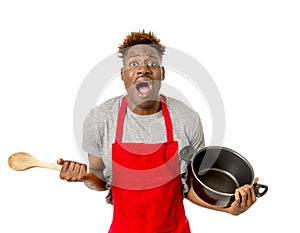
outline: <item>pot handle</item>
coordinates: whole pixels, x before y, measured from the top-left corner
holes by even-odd
[[[266,193],[268,190],[268,186],[266,185],[261,184],[257,183],[253,185],[256,196],[257,197],[261,197],[266,194]]]

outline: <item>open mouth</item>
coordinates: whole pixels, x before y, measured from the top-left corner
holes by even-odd
[[[141,82],[136,84],[136,88],[137,90],[143,97],[149,95],[151,91],[152,87],[152,83],[149,81],[143,81]]]

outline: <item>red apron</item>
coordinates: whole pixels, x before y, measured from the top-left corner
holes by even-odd
[[[112,146],[112,191],[114,211],[113,218],[109,233],[190,233],[189,223],[185,215],[178,157],[178,142],[173,140],[172,126],[170,116],[167,107],[163,98],[161,96],[161,102],[166,128],[167,142],[158,144],[130,143],[122,143],[122,136],[124,120],[127,106],[126,98],[123,98],[118,118],[115,143]]]

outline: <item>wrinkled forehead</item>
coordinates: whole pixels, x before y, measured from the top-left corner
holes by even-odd
[[[141,56],[141,57],[145,56],[148,57],[153,57],[159,59],[160,59],[160,57],[158,51],[153,47],[149,45],[145,44],[138,44],[140,45],[135,45],[127,49],[126,54],[124,54],[124,59],[127,59],[131,57]]]

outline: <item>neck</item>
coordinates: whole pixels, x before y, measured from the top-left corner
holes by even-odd
[[[151,100],[145,101],[139,104],[134,103],[131,99],[126,96],[126,101],[128,106],[130,110],[136,114],[141,115],[148,115],[156,113],[160,111],[161,109],[161,105],[159,97],[155,100]]]

